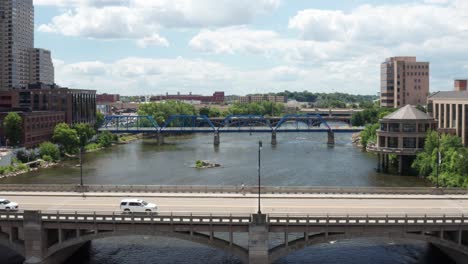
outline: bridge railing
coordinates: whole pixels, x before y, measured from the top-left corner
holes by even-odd
[[[286,215],[281,216],[275,215],[268,215],[268,224],[273,225],[325,225],[329,226],[338,225],[419,225],[461,225],[468,224],[468,219],[464,214],[454,215],[455,214],[449,215],[444,214],[438,215],[396,215],[392,214],[382,215],[371,214],[371,215],[358,216],[354,215],[339,216],[329,215],[308,215],[304,216]]]
[[[78,193],[90,192],[91,193],[184,193],[191,194],[195,193],[212,194],[258,194],[258,187],[254,185],[243,186],[241,185],[221,186],[199,185],[85,185],[83,186],[67,184],[37,184],[31,185],[9,184],[0,184],[0,192],[12,192],[13,196],[15,192],[55,192]],[[460,195],[468,195],[468,189],[456,188],[413,187],[343,187],[311,186],[262,186],[260,191],[264,194],[347,194],[392,195],[432,195],[437,194]]]
[[[186,224],[209,225],[248,225],[253,222],[251,214],[226,214],[218,213],[214,214],[176,213],[162,212],[150,214],[124,214],[120,212],[64,212],[60,211],[54,212],[50,212],[38,211],[42,222],[68,223],[129,223]],[[320,226],[365,225],[442,225],[454,226],[468,225],[468,218],[463,214],[406,215],[393,214],[345,215],[327,215],[323,214],[307,215],[295,215],[267,214],[267,224],[274,226],[282,226],[286,225],[293,226]],[[0,212],[0,221],[23,221],[23,212]]]

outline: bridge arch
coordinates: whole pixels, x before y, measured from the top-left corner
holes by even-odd
[[[325,233],[321,233],[309,235],[307,241],[304,237],[288,242],[288,247],[284,244],[280,245],[269,250],[269,262],[274,263],[278,260],[293,253],[311,246],[320,244],[324,244],[339,240],[363,238],[393,238],[425,242],[445,248],[449,248],[467,257],[468,259],[468,246],[460,245],[454,242],[448,240],[444,240],[434,236],[410,233],[398,232],[394,233],[381,233],[383,234],[369,233],[343,234],[325,235]]]
[[[210,238],[210,236],[205,234],[195,232],[191,234],[188,232],[153,231],[143,230],[141,231],[134,230],[130,231],[103,231],[96,234],[88,234],[66,240],[61,243],[54,244],[48,248],[45,258],[46,259],[52,258],[56,254],[60,253],[60,251],[94,240],[99,239],[113,237],[136,236],[144,236],[161,237],[174,238],[199,244],[222,250],[223,251],[237,257],[244,263],[248,263],[248,250],[236,244],[231,244],[227,241],[219,238],[214,237]]]
[[[0,246],[11,250],[24,258],[25,256],[25,248],[23,244],[18,242],[11,242],[8,236],[3,234],[1,234],[0,237]]]

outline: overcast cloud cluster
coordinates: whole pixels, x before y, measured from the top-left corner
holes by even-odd
[[[191,55],[183,57],[176,56],[172,58],[138,57],[123,51],[121,59],[109,63],[104,57],[91,61],[67,61],[62,58],[55,58],[57,82],[77,88],[93,88],[103,92],[119,92],[123,94],[152,94],[181,91],[209,94],[216,90],[224,90],[230,94],[287,90],[334,91],[367,94],[376,94],[379,90],[379,64],[387,57],[401,55],[412,55],[431,62],[431,90],[451,90],[453,78],[468,77],[468,0],[424,0],[395,5],[390,1],[377,5],[361,5],[348,10],[327,10],[314,8],[311,0],[310,8],[298,10],[282,26],[257,27],[254,21],[283,12],[283,7],[292,3],[279,0],[64,0],[33,0],[36,6],[52,6],[60,10],[60,14],[50,18],[49,22],[38,25],[37,30],[41,33],[76,38],[76,42],[83,38],[109,42],[134,40],[134,49],[172,49],[177,39],[172,39],[163,32],[176,31],[187,35],[188,42],[183,44]],[[242,58],[244,62],[234,63],[235,59],[223,61],[223,58]]]

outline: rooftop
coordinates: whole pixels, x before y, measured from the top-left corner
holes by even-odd
[[[468,99],[468,91],[441,91],[433,94],[428,97],[430,99]]]
[[[395,112],[388,115],[382,118],[384,120],[434,120],[432,117],[418,109],[414,106],[410,105],[406,105]]]

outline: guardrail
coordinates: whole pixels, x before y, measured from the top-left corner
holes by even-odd
[[[35,185],[23,184],[0,184],[0,192],[74,192],[81,193],[85,192],[108,193],[207,193],[214,194],[218,193],[225,194],[258,194],[258,187],[254,186],[244,186],[240,185],[232,186],[203,186],[181,185],[99,185],[85,185],[83,186],[66,184],[62,185],[34,184]],[[468,194],[468,189],[456,188],[415,187],[320,187],[272,186],[261,186],[261,193],[266,194],[382,194],[394,194],[429,195],[440,194],[463,195]]]
[[[331,215],[323,216],[276,216],[272,215],[268,216],[268,223],[271,225],[325,225],[329,226],[336,225],[399,225],[438,225],[442,224],[447,225],[461,225],[468,224],[468,218],[463,215],[455,215],[417,216],[405,215],[401,216],[389,215],[377,215],[355,216],[329,216]]]
[[[42,212],[38,211],[42,222],[67,223],[136,223],[179,224],[216,225],[249,225],[253,220],[253,215],[247,214],[240,214],[236,215],[228,214],[203,214],[181,213],[167,213],[147,214],[143,213],[125,214],[119,212],[107,213],[91,212],[93,213],[75,212]],[[454,215],[448,215],[444,214],[436,215],[348,215],[326,215],[322,214],[308,215],[293,215],[267,214],[267,224],[274,226],[291,225],[289,226],[320,225],[334,226],[347,225],[450,225],[468,225],[468,219],[464,214]],[[23,212],[0,212],[0,221],[23,221]]]

